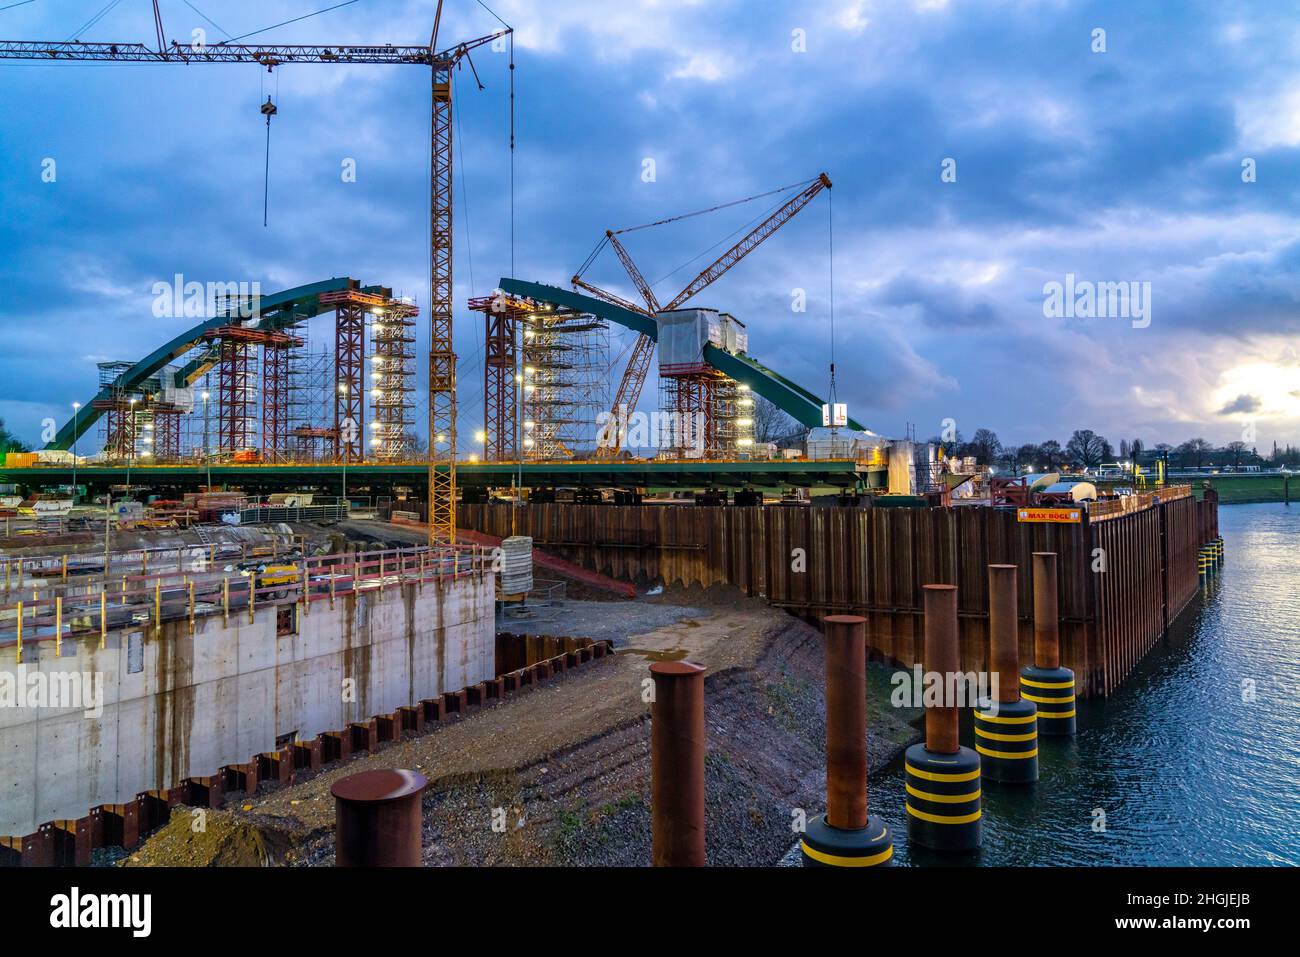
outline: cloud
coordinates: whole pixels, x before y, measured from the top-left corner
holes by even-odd
[[[833,206],[837,387],[858,417],[889,434],[934,432],[944,417],[996,429],[1005,441],[1063,439],[1077,427],[1175,444],[1196,433],[1220,442],[1236,436],[1232,415],[1252,415],[1261,440],[1296,441],[1300,420],[1295,335],[1299,332],[1300,90],[1292,73],[1297,37],[1287,10],[1268,4],[1137,7],[1121,2],[886,3],[846,0],[803,6],[770,0],[497,1],[489,5],[517,28],[512,221],[509,78],[503,56],[484,46],[455,77],[455,299],[464,431],[482,420],[482,320],[464,305],[510,273],[562,285],[606,230],[735,200],[828,170],[835,185],[699,298],[747,321],[755,356],[816,391],[829,385],[831,211]],[[0,321],[13,331],[0,364],[0,413],[30,442],[41,415],[60,415],[94,388],[94,366],[64,356],[138,358],[174,331],[148,314],[154,279],[260,280],[267,291],[343,274],[427,298],[429,88],[425,69],[304,66],[281,69],[8,62],[0,72],[0,97],[40,108],[5,115],[0,146],[0,283],[23,294],[0,302]],[[662,293],[676,291],[767,206],[760,202],[628,236],[631,253]],[[268,42],[428,42],[430,4],[421,0],[352,5],[263,35]],[[1152,325],[1044,319],[1041,286],[1070,272],[1095,281],[1151,281]],[[303,12],[292,0],[231,0],[215,18],[235,35]],[[498,24],[479,4],[447,4],[441,43],[487,34]],[[66,35],[67,23],[37,3],[5,14],[12,36]],[[94,32],[96,37],[149,38],[153,24],[144,9],[121,5]],[[269,91],[279,97],[271,134],[270,227],[261,227],[265,127],[257,106]],[[596,284],[632,293],[619,263],[607,252],[590,273]],[[168,32],[184,38],[197,17],[177,4]],[[1091,53],[1091,29],[1107,26],[1108,52]],[[58,183],[40,182],[42,158],[58,160]],[[1257,182],[1241,181],[1244,156],[1257,160]],[[941,161],[956,159],[957,182],[940,181]],[[790,312],[794,288],[806,292],[808,313]],[[357,182],[340,180],[343,159],[356,160]],[[326,318],[312,327],[318,343],[331,339]],[[806,53],[790,44],[794,28],[806,30]],[[645,157],[657,163],[656,181],[641,178]]]
[[[1246,394],[1241,394],[1218,410],[1218,415],[1230,415],[1242,413],[1249,413],[1257,411],[1262,407],[1262,402],[1257,396]]]

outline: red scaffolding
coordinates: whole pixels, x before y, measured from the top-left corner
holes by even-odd
[[[260,345],[264,351],[263,365],[264,387],[269,384],[274,394],[270,404],[273,423],[273,442],[278,435],[281,444],[277,447],[288,451],[287,371],[287,349],[299,341],[286,332],[234,325],[226,325],[208,331],[203,338],[218,341],[217,378],[218,420],[218,453],[232,455],[255,447],[257,392],[255,373],[255,348]],[[263,410],[263,429],[267,424],[265,404]],[[268,438],[263,431],[264,448]]]
[[[529,301],[509,296],[500,295],[470,299],[469,304],[471,310],[483,312],[485,319],[484,419],[484,453],[486,462],[509,462],[518,460],[518,385],[516,378],[518,367],[516,338],[519,321],[535,308]]]

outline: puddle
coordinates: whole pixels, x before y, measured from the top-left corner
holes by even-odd
[[[684,648],[660,649],[654,649],[629,647],[615,650],[617,654],[634,654],[642,657],[649,661],[674,661],[683,660],[689,656],[689,650]]]

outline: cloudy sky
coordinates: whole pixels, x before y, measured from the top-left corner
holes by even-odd
[[[749,324],[752,355],[819,393],[826,389],[833,341],[839,394],[855,417],[886,434],[934,435],[950,417],[966,436],[990,426],[1008,443],[1067,438],[1076,427],[1151,443],[1203,436],[1219,444],[1254,433],[1259,449],[1300,441],[1296,207],[1300,201],[1300,19],[1293,4],[1070,2],[1063,0],[771,0],[496,0],[487,4],[518,30],[515,276],[564,285],[607,227],[634,225],[829,173],[835,186],[696,301],[731,311]],[[177,273],[201,281],[260,281],[265,292],[342,274],[427,299],[428,72],[418,67],[338,66],[178,66],[0,62],[0,322],[0,416],[27,441],[94,391],[96,361],[139,357],[189,323],[152,316],[152,285]],[[463,432],[481,426],[481,318],[462,307],[511,272],[507,57],[484,47],[473,58],[484,92],[466,71],[457,76],[456,293]],[[153,41],[153,20],[146,0],[36,0],[0,12],[2,38]],[[266,42],[428,43],[433,0],[363,0],[255,37]],[[628,246],[663,298],[676,292],[708,259],[695,259],[771,204],[771,199],[628,236]],[[329,0],[162,0],[169,38],[238,36],[330,5]],[[1047,315],[1045,287],[1123,282],[1145,315]],[[490,32],[498,23],[476,0],[447,0],[443,44]],[[270,227],[262,228],[263,99],[279,102],[271,136]],[[587,277],[632,296],[617,261],[607,250]],[[356,160],[356,183],[340,176],[344,160]],[[46,159],[55,160],[56,182],[42,181]],[[798,289],[808,297],[805,313],[791,309]]]

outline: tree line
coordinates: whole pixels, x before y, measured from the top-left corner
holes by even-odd
[[[1065,468],[1092,469],[1105,463],[1132,462],[1148,467],[1163,457],[1170,469],[1257,465],[1263,467],[1300,466],[1300,450],[1289,445],[1282,449],[1275,443],[1267,459],[1245,441],[1235,441],[1219,447],[1203,438],[1192,438],[1176,446],[1168,443],[1157,443],[1148,447],[1140,438],[1121,439],[1117,447],[1105,437],[1089,429],[1075,430],[1064,445],[1053,439],[1040,443],[1004,444],[993,430],[981,428],[967,442],[958,431],[950,442],[936,436],[927,441],[943,448],[946,455],[975,458],[977,463],[1012,472],[1039,471],[1060,471]]]

